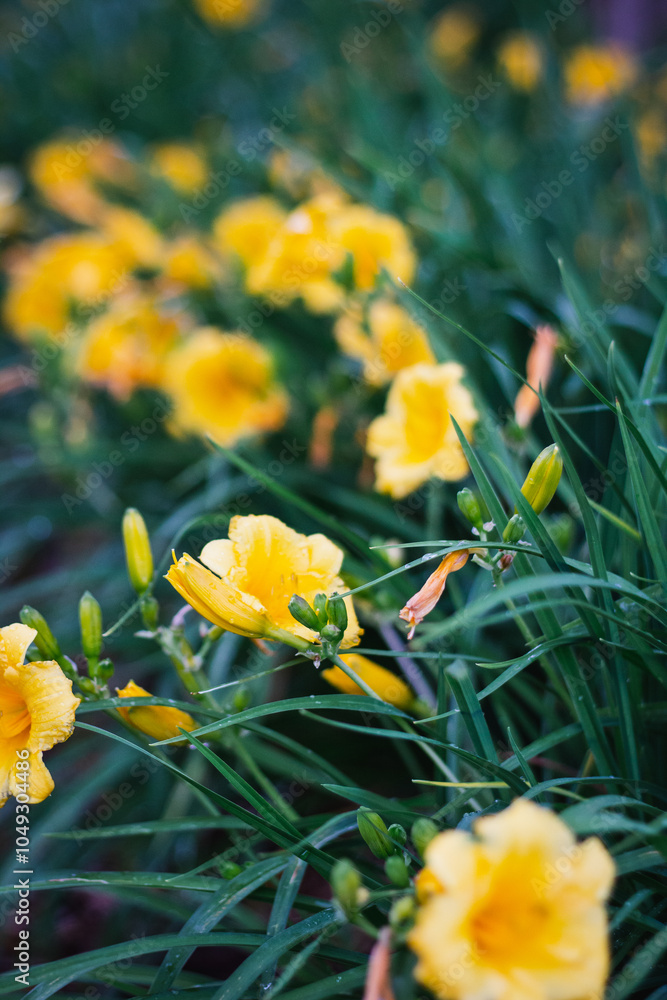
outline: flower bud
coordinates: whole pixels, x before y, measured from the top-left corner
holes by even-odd
[[[237,864],[229,860],[223,860],[220,864],[218,869],[221,877],[227,880],[233,879],[237,875],[241,873],[243,869]]]
[[[142,594],[151,584],[154,570],[149,535],[143,518],[139,511],[133,508],[128,508],[123,518],[122,529],[128,574],[132,585],[137,594]]]
[[[103,683],[104,683],[114,674],[114,663],[109,659],[107,658],[99,661],[93,671],[92,666],[91,667],[91,673],[94,673],[95,678]]]
[[[232,707],[234,712],[240,712],[245,710],[251,705],[251,695],[247,688],[243,688],[235,691],[232,701]]]
[[[395,884],[401,888],[407,888],[410,884],[410,876],[404,860],[401,856],[394,855],[385,860],[385,872],[388,878]]]
[[[390,825],[388,829],[388,834],[394,843],[394,847],[395,853],[400,848],[404,847],[407,841],[407,834],[403,826],[395,823]]]
[[[426,817],[421,817],[413,823],[411,830],[411,839],[419,854],[424,857],[425,851],[428,845],[434,837],[438,834],[439,830],[436,824],[430,819]]]
[[[403,926],[413,919],[416,911],[416,906],[414,898],[410,895],[397,898],[391,908],[389,915],[389,922],[392,928],[396,930],[401,930]]]
[[[336,594],[328,599],[326,609],[329,622],[345,632],[348,624],[348,615],[344,600]]]
[[[319,623],[317,629],[318,631],[328,623],[327,606],[327,595],[324,593],[317,593],[313,600],[313,606],[318,618]]]
[[[547,506],[555,494],[562,473],[563,463],[558,446],[553,444],[543,450],[534,462],[521,489],[522,493],[536,514],[540,514]]]
[[[519,514],[515,514],[510,518],[504,530],[502,537],[505,542],[512,544],[517,544],[522,538],[525,532],[525,523]]]
[[[87,659],[97,662],[102,648],[102,615],[100,605],[90,592],[86,591],[79,602],[79,615],[81,634],[82,650]]]
[[[359,831],[363,839],[369,848],[376,857],[383,860],[394,854],[395,849],[389,837],[387,827],[379,814],[360,808],[357,813],[357,822]]]
[[[330,881],[335,899],[341,907],[346,916],[351,917],[356,913],[358,900],[358,893],[361,887],[361,875],[348,859],[340,859],[331,869]]]
[[[474,493],[469,488],[464,488],[457,493],[457,502],[460,510],[466,518],[478,531],[482,529],[483,523],[483,518],[479,502]]]
[[[151,595],[145,592],[141,599],[140,606],[140,610],[143,622],[146,627],[151,630],[156,630],[159,619],[159,602]]]
[[[343,632],[337,625],[331,624],[327,624],[321,629],[320,634],[322,639],[330,643],[338,643],[343,637]]]
[[[295,620],[306,627],[318,633],[321,627],[317,614],[314,610],[302,596],[294,594],[290,600],[288,606],[290,613]]]
[[[20,619],[23,624],[36,630],[37,634],[34,641],[40,653],[46,658],[50,660],[58,660],[62,655],[59,645],[52,633],[44,617],[35,609],[27,605],[20,610]]]

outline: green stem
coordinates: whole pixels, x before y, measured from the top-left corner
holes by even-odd
[[[284,816],[293,823],[300,818],[298,813],[287,803],[270,779],[264,773],[242,742],[242,738],[238,737],[233,742],[233,749],[260,786],[278,809],[282,812]]]

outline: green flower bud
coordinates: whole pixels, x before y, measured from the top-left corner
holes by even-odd
[[[87,659],[97,661],[102,649],[102,615],[100,605],[90,592],[86,591],[79,602],[79,615],[81,634],[82,650]]]
[[[329,622],[337,627],[344,633],[348,624],[348,614],[344,600],[335,594],[328,599],[326,608]]]
[[[361,886],[361,875],[348,859],[341,859],[332,867],[330,879],[334,897],[341,907],[346,916],[353,917],[358,909],[358,893]]]
[[[401,888],[407,888],[410,884],[410,876],[404,860],[400,855],[393,855],[385,860],[385,872],[388,878],[395,884]]]
[[[536,514],[540,514],[549,504],[555,493],[561,477],[563,466],[563,461],[557,444],[552,444],[541,452],[534,462],[522,487],[521,491]]]
[[[407,834],[403,826],[399,824],[391,824],[388,829],[388,834],[394,843],[395,847],[395,851],[398,851],[397,844],[400,848],[404,847],[407,841]]]
[[[152,631],[156,630],[159,619],[159,602],[151,595],[145,592],[140,601],[140,609],[143,622],[146,627]]]
[[[248,708],[251,702],[251,696],[249,691],[244,688],[236,691],[232,700],[232,704],[234,712],[241,712]]]
[[[391,908],[389,915],[389,924],[396,930],[402,929],[404,925],[413,919],[416,911],[416,902],[412,896],[408,895],[396,899]]]
[[[379,814],[360,808],[357,813],[357,822],[359,831],[366,844],[376,857],[383,860],[394,854],[395,849],[388,835],[387,827]]]
[[[331,624],[327,624],[321,629],[320,634],[323,640],[332,643],[338,643],[343,637],[343,632],[337,625]]]
[[[318,633],[321,626],[317,615],[314,610],[302,596],[294,594],[290,600],[288,606],[290,613],[295,620],[306,627]]]
[[[520,515],[515,514],[509,520],[502,534],[503,541],[513,544],[517,544],[522,538],[525,532],[525,524]]]
[[[44,617],[35,609],[27,605],[20,610],[20,619],[23,624],[37,630],[37,635],[34,640],[34,642],[42,656],[49,660],[58,660],[62,655],[59,645],[52,633]]]
[[[145,522],[139,511],[133,508],[128,508],[125,513],[122,524],[122,530],[128,574],[132,585],[137,594],[141,594],[148,588],[152,581],[154,569],[150,541]]]
[[[114,674],[114,663],[108,658],[98,662],[94,670],[95,678],[104,683]]]
[[[236,876],[241,873],[243,869],[237,864],[228,860],[224,860],[220,862],[218,870],[222,878],[228,880],[232,879]]]
[[[426,817],[421,817],[413,823],[411,830],[411,839],[419,854],[424,857],[425,852],[428,845],[431,841],[439,832],[437,825],[430,819]]]
[[[464,488],[457,493],[457,501],[459,508],[468,521],[480,531],[483,525],[483,517],[479,502],[474,493],[469,488]]]
[[[313,600],[313,606],[318,618],[318,631],[328,623],[327,604],[328,599],[326,594],[318,592]]]

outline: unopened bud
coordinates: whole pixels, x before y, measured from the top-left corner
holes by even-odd
[[[122,529],[127,568],[130,581],[137,594],[141,595],[148,588],[152,581],[154,569],[150,541],[145,522],[139,511],[133,508],[128,508],[123,518]]]
[[[316,594],[313,600],[313,606],[318,618],[318,631],[328,623],[327,606],[328,597],[325,593],[320,592]]]
[[[26,605],[20,610],[20,618],[22,623],[37,631],[37,635],[33,641],[42,655],[49,660],[57,660],[62,654],[58,643],[51,631],[45,619],[36,609]]]
[[[302,596],[294,594],[290,600],[288,605],[288,609],[295,620],[306,627],[318,633],[321,627],[317,614],[314,610]]]
[[[114,674],[114,664],[110,659],[106,658],[98,662],[93,670],[91,667],[91,673],[94,672],[95,678],[104,683]]]
[[[389,915],[389,922],[392,928],[399,930],[406,924],[413,919],[416,909],[415,899],[410,895],[396,899],[391,908]]]
[[[410,884],[410,876],[404,860],[400,855],[394,855],[385,860],[385,872],[387,876],[393,883],[401,888],[407,888]]]
[[[159,619],[159,602],[151,595],[146,593],[141,597],[140,606],[140,610],[143,622],[148,629],[155,630],[157,627]]]
[[[536,514],[540,514],[548,505],[556,492],[562,473],[563,463],[558,446],[553,444],[543,450],[534,462],[521,489],[522,493]]]
[[[220,863],[218,870],[220,875],[224,879],[229,880],[241,873],[243,869],[237,864],[229,860],[225,860]]]
[[[366,844],[376,857],[383,860],[394,854],[395,849],[390,839],[386,825],[379,814],[361,808],[357,813],[357,822],[359,831]]]
[[[97,662],[102,648],[102,615],[100,605],[90,592],[86,591],[79,602],[79,615],[81,635],[82,650],[87,659]]]
[[[503,532],[503,541],[512,544],[516,544],[522,539],[525,532],[525,524],[520,515],[515,514],[509,520]]]
[[[457,501],[459,508],[468,521],[480,531],[483,525],[483,518],[479,502],[472,490],[465,488],[457,492]]]
[[[394,843],[395,851],[396,851],[400,848],[404,847],[407,841],[407,834],[405,828],[399,824],[391,824],[388,829],[388,834]]]
[[[320,634],[322,639],[330,643],[335,643],[340,641],[343,636],[343,632],[337,625],[331,624],[327,624],[321,629]]]
[[[243,711],[249,707],[251,703],[251,696],[249,691],[245,688],[237,690],[234,695],[232,700],[232,704],[234,712],[239,712]]]
[[[336,594],[327,600],[327,614],[329,622],[337,627],[344,633],[348,624],[348,613],[343,599]]]
[[[426,817],[421,817],[413,823],[411,830],[411,838],[413,843],[419,854],[423,857],[430,841],[440,832],[434,821]]]
[[[358,905],[358,894],[361,887],[361,875],[348,859],[340,859],[331,869],[330,881],[335,899],[341,907],[346,916],[351,917],[356,913]]]

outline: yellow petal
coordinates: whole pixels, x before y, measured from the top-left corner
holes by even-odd
[[[133,706],[126,709],[119,707],[118,711],[121,716],[134,727],[157,740],[167,739],[181,735],[180,728],[189,731],[197,728],[197,724],[190,714],[175,707],[157,706]],[[151,693],[137,685],[134,681],[130,681],[123,689],[116,689],[119,697],[150,697]]]
[[[414,695],[409,686],[398,676],[362,655],[353,653],[341,655],[341,659],[385,701],[402,709],[408,709],[414,700]],[[322,671],[322,677],[330,684],[342,692],[352,694],[361,695],[366,694],[338,665]]]
[[[8,666],[15,666],[23,663],[28,648],[37,634],[36,630],[20,623],[15,623],[0,629],[0,673]]]

